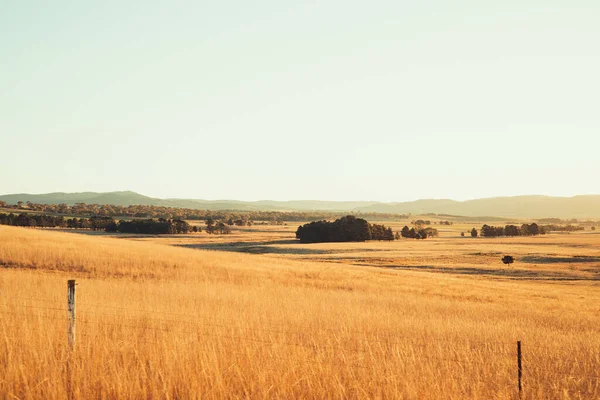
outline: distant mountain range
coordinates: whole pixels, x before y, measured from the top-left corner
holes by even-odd
[[[0,200],[10,204],[15,204],[19,201],[47,204],[64,204],[72,205],[76,203],[128,205],[147,205],[216,210],[261,211],[269,210],[280,211],[322,211],[358,213],[369,212],[407,214],[425,214],[430,213],[469,216],[496,216],[512,218],[543,218],[547,217],[568,218],[600,218],[600,195],[584,195],[571,197],[529,196],[504,197],[488,198],[464,201],[458,201],[443,199],[427,199],[408,202],[387,203],[368,201],[320,201],[316,200],[274,201],[201,200],[197,199],[167,199],[153,198],[129,191],[101,193],[94,192],[33,194],[13,194],[0,196]]]

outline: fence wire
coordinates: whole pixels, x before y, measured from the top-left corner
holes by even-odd
[[[352,368],[367,369],[375,368],[373,364],[365,364],[369,359],[362,356],[382,351],[400,357],[437,361],[436,368],[456,368],[451,366],[438,365],[440,361],[477,369],[477,363],[489,362],[485,357],[487,353],[503,356],[508,363],[516,357],[516,343],[503,340],[437,338],[428,336],[424,338],[390,333],[345,330],[319,327],[317,333],[330,332],[352,335],[348,340],[366,345],[362,347],[350,346],[339,337],[308,335],[298,332],[273,328],[288,325],[274,323],[260,328],[240,326],[236,321],[211,317],[197,321],[204,316],[153,310],[144,310],[85,303],[77,304],[78,309],[76,322],[90,329],[100,326],[134,329],[145,337],[111,337],[111,339],[134,346],[140,343],[154,345],[160,342],[160,338],[150,338],[146,333],[186,333],[190,339],[212,338],[220,340],[260,344],[251,353],[228,350],[222,347],[211,350],[195,349],[194,351],[210,356],[220,356],[224,353],[252,359],[262,352],[258,357],[288,362],[289,359],[273,355],[270,351],[277,346],[292,346],[314,351],[313,355],[328,357]],[[67,308],[59,306],[64,302],[56,299],[10,297],[14,300],[43,303],[51,306],[28,304],[10,304],[3,302],[0,306],[34,311],[38,309],[39,313],[10,311],[0,308],[0,314],[18,316],[20,321],[25,321],[29,318],[67,322]],[[584,394],[596,394],[600,389],[600,375],[590,374],[574,374],[536,367],[530,369],[526,366],[539,362],[540,355],[536,354],[532,357],[523,357],[525,364],[523,382],[527,385],[539,380],[540,371],[552,376],[557,375],[565,378],[566,382],[581,382],[587,379],[596,382],[596,387],[593,391],[565,388],[560,390],[571,393]],[[446,350],[446,354],[429,354],[426,350],[440,351],[439,345],[449,343],[461,344],[468,351],[462,352]],[[85,307],[109,309],[140,313],[135,315],[86,310]],[[93,341],[98,339],[99,335],[86,330],[77,334],[78,338],[86,338]],[[0,332],[0,339],[18,341],[19,337]],[[268,334],[270,338],[241,336],[241,333]],[[201,330],[206,327],[230,330],[227,334],[216,331],[208,332]],[[196,321],[160,317],[162,315],[192,318]],[[127,321],[127,323],[105,320],[107,317]],[[273,340],[273,334],[286,337],[286,339]],[[149,326],[139,324],[149,322],[162,326]],[[335,343],[324,343],[322,339],[333,339]],[[358,355],[354,359],[348,358],[347,353]],[[312,339],[312,342],[300,342],[299,339]],[[392,351],[400,348],[405,349],[402,353]],[[381,340],[382,336],[391,340]],[[329,354],[324,354],[323,350],[328,350]],[[111,334],[105,330],[102,334]],[[149,316],[142,313],[156,315]],[[459,357],[466,354],[466,358]]]

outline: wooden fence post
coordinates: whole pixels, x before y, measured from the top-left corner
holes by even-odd
[[[521,341],[517,341],[517,354],[518,374],[518,384],[519,398],[521,398],[522,394],[522,356],[521,345]]]
[[[70,351],[74,351],[75,347],[76,320],[75,307],[75,299],[76,301],[75,292],[75,280],[68,280],[68,343]]]
[[[75,349],[76,310],[75,307],[76,302],[75,291],[75,287],[76,285],[75,280],[68,280],[68,346],[66,362],[66,382],[67,400],[74,400],[73,381],[71,363],[71,356]]]

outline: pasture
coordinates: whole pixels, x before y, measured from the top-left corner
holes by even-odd
[[[356,398],[448,398],[518,398],[516,341],[523,342],[523,398],[575,399],[600,397],[600,234],[586,233],[495,239],[460,237],[460,232],[481,224],[438,226],[440,237],[424,240],[405,239],[392,242],[301,244],[293,239],[297,224],[235,228],[231,235],[197,234],[161,237],[83,234],[0,226],[0,397],[7,398]],[[66,342],[66,279],[77,279],[77,327],[75,351],[70,352]],[[514,255],[516,262],[508,267],[500,262],[502,254]]]

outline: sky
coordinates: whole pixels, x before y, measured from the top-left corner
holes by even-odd
[[[266,199],[281,200],[302,199],[404,201],[425,198],[465,199],[528,194],[565,196],[600,193],[600,2],[580,0],[480,0],[366,1],[336,0],[304,1],[267,0],[247,1],[1,1],[0,8],[0,194],[130,190],[154,197],[253,200]]]

